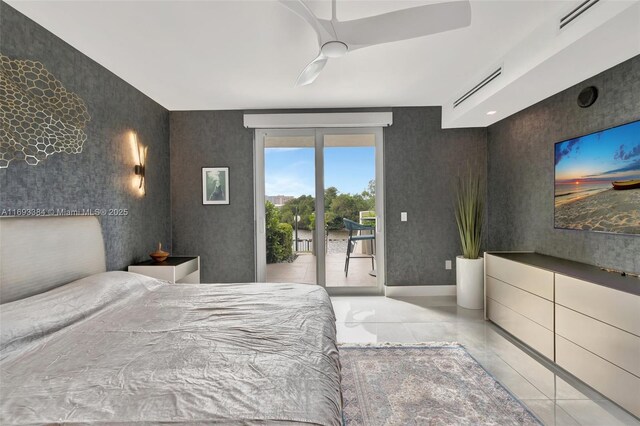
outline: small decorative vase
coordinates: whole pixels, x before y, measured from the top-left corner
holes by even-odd
[[[457,304],[462,307],[468,309],[482,309],[484,306],[484,263],[483,258],[473,259],[467,259],[462,256],[457,256],[456,261],[456,284]]]
[[[157,251],[150,253],[150,257],[157,263],[160,263],[164,261],[168,258],[169,254],[168,252],[162,250],[162,247],[161,243],[158,243],[158,247]]]

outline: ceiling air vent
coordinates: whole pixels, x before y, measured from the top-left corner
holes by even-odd
[[[560,20],[560,24],[559,28],[562,29],[589,9],[601,0],[586,0],[563,17]]]
[[[456,100],[455,100],[453,104],[454,108],[460,105],[470,97],[480,90],[496,78],[501,75],[502,71],[502,67],[500,67],[486,77],[475,86],[471,89],[465,93]]]

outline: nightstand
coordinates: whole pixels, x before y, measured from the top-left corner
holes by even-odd
[[[152,260],[150,260],[132,265],[128,266],[128,271],[148,276],[173,283],[200,283],[200,261],[199,256],[195,257],[168,257],[165,261],[158,263]]]

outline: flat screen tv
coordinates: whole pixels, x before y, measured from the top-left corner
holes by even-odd
[[[555,228],[583,230],[640,235],[640,120],[562,142],[555,143],[555,175],[554,224]]]

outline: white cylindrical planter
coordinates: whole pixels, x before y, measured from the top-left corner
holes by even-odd
[[[467,259],[462,256],[457,256],[456,261],[456,282],[457,304],[462,307],[468,309],[482,309],[484,306],[484,284],[483,271],[484,263],[482,258],[474,259]]]

